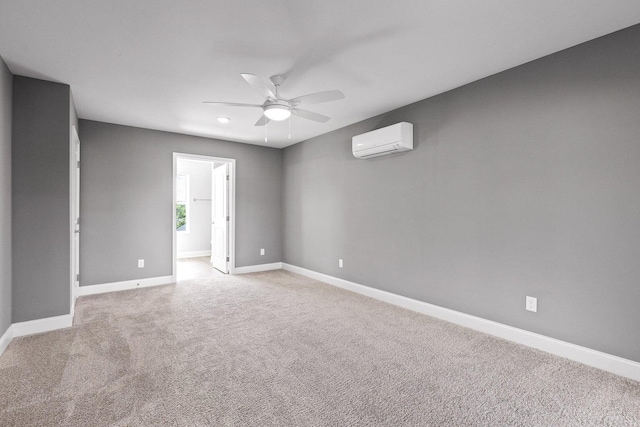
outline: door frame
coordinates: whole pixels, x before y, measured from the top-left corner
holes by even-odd
[[[172,281],[176,283],[177,275],[177,246],[176,215],[175,209],[176,199],[176,186],[177,164],[178,159],[204,161],[212,163],[222,163],[224,162],[229,164],[229,227],[228,237],[229,253],[229,274],[235,274],[235,207],[236,199],[235,195],[236,181],[236,159],[186,153],[177,152],[173,152],[172,189]]]
[[[76,126],[72,124],[70,134],[69,167],[69,192],[70,198],[69,202],[70,214],[69,213],[70,231],[70,313],[73,317],[75,310],[75,303],[77,299],[79,291],[79,281],[76,280],[76,274],[79,274],[79,255],[80,236],[78,236],[78,247],[76,247],[76,218],[74,214],[77,208],[79,219],[80,215],[80,210],[79,183],[80,177],[78,172],[80,159],[76,157],[76,143],[78,146],[78,155],[80,142],[78,131]],[[75,258],[78,254],[78,259]]]

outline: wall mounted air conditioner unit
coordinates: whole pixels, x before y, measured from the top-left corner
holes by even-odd
[[[365,159],[406,151],[413,149],[413,124],[406,122],[402,122],[359,135],[352,137],[352,150],[355,157],[361,159]]]

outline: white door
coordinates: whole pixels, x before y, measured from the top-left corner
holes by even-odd
[[[229,249],[228,241],[229,227],[229,180],[229,163],[225,164],[214,169],[212,175],[212,223],[211,227],[212,247],[211,263],[213,267],[224,273],[228,273]]]
[[[74,302],[78,295],[79,285],[79,256],[80,252],[79,248],[80,244],[80,221],[79,217],[80,191],[80,139],[74,126],[72,136],[73,140],[74,158],[75,168],[73,169],[72,184],[72,203],[73,233],[73,249],[72,247],[73,257],[73,286],[72,293]]]

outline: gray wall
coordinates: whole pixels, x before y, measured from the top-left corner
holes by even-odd
[[[13,82],[13,111],[12,174],[12,227],[13,323],[70,313],[69,175],[69,152],[70,90],[68,85],[16,76]]]
[[[640,26],[635,26],[420,102],[284,149],[284,262],[542,334],[640,362],[640,284],[640,54]],[[351,153],[351,136],[400,121],[415,123],[415,151],[371,160],[356,160]],[[538,314],[525,311],[525,295],[538,297]],[[338,258],[344,258],[344,269],[338,268]]]
[[[1,202],[0,207],[0,328],[0,337],[4,334],[11,324],[12,319],[11,300],[12,291],[11,274],[11,181],[11,148],[12,126],[12,85],[13,75],[0,57],[0,198]]]
[[[236,159],[236,267],[281,261],[281,213],[282,159],[281,150],[91,121],[80,120],[80,136],[82,149],[81,186],[81,221],[82,225],[80,273],[81,286],[172,275],[172,152],[206,155]],[[138,270],[136,261],[140,258],[145,259],[145,267]],[[259,256],[259,248],[266,248],[266,256]]]

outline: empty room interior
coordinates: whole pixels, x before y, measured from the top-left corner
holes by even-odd
[[[0,426],[640,426],[640,1],[531,1],[271,1],[267,2],[38,0],[0,4]]]

